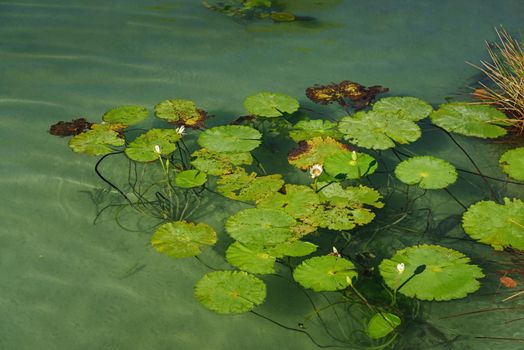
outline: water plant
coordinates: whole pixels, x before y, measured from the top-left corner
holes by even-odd
[[[307,89],[307,96],[322,105],[336,102],[347,115],[340,118],[312,119],[297,99],[282,93],[262,92],[246,97],[244,104],[249,118],[238,118],[235,124],[206,127],[207,113],[192,101],[180,99],[165,100],[155,105],[154,112],[163,126],[147,130],[133,129],[149,116],[148,108],[140,106],[124,106],[111,109],[103,115],[101,123],[84,122],[68,143],[74,152],[100,157],[95,166],[96,173],[122,200],[110,203],[99,211],[114,210],[119,225],[122,211],[131,209],[150,220],[151,247],[159,253],[177,259],[195,257],[211,270],[195,284],[195,297],[204,307],[221,314],[252,313],[287,329],[307,335],[317,346],[384,349],[394,343],[410,320],[418,317],[419,300],[439,301],[463,298],[479,289],[484,273],[475,261],[445,243],[435,244],[428,238],[430,231],[443,227],[444,222],[432,223],[432,209],[419,205],[422,197],[441,190],[464,209],[463,229],[473,239],[499,249],[524,250],[524,204],[517,198],[500,200],[496,195],[484,194],[479,202],[468,207],[452,190],[452,185],[460,179],[459,173],[476,176],[490,187],[488,180],[506,181],[485,175],[451,133],[482,138],[494,138],[504,135],[509,125],[495,107],[455,102],[442,105],[437,109],[416,97],[385,97],[371,104],[377,94],[386,91],[381,87],[365,88],[358,84],[345,81],[339,84],[321,85]],[[286,325],[255,309],[265,301],[273,277],[278,277],[298,287],[311,305],[312,313],[295,326]],[[463,170],[433,155],[419,155],[404,146],[422,138],[421,121],[450,138],[478,171]],[[223,212],[223,227],[212,227],[198,211],[201,203],[218,199],[238,202],[237,212]],[[257,150],[271,143],[273,138],[295,143],[285,157],[280,149],[270,155],[286,159],[290,166],[275,173],[266,172],[272,164],[263,161]],[[394,250],[389,244],[378,248],[374,242],[379,235],[383,241],[394,230],[417,235],[419,243]],[[500,163],[508,174],[516,180],[522,179],[521,148],[503,153]],[[342,314],[351,320],[352,331],[338,334],[328,325],[326,313],[332,311],[339,323]],[[128,166],[113,180],[101,170],[101,163],[117,158]],[[214,248],[232,268],[223,270],[208,264],[201,252]],[[218,240],[230,241],[225,251],[213,247]],[[325,331],[321,341],[311,329],[316,326]],[[418,227],[422,214],[427,226],[421,231]]]

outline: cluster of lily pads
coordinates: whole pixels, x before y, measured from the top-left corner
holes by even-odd
[[[203,4],[206,8],[222,13],[228,16],[243,18],[249,18],[270,19],[276,22],[289,22],[297,20],[296,16],[291,13],[282,11],[280,6],[276,5],[274,1],[268,0],[220,0],[218,1],[204,1]]]
[[[430,104],[413,97],[387,97],[380,99],[368,108],[335,120],[301,118],[299,101],[286,94],[263,92],[245,98],[244,106],[249,116],[242,125],[224,125],[206,128],[204,124],[207,114],[192,101],[179,99],[161,101],[154,109],[155,116],[166,122],[164,127],[151,129],[131,139],[128,131],[148,117],[149,111],[143,106],[122,106],[104,113],[102,123],[96,123],[69,140],[72,151],[103,157],[123,152],[130,162],[158,169],[159,179],[146,191],[136,191],[133,198],[120,189],[130,206],[158,210],[161,223],[151,237],[151,243],[155,250],[173,258],[187,258],[199,255],[205,247],[214,246],[219,236],[210,225],[189,221],[188,196],[200,197],[207,193],[242,202],[251,207],[236,212],[225,220],[224,228],[232,241],[224,254],[231,269],[209,272],[196,283],[195,296],[206,308],[222,314],[233,314],[251,311],[266,300],[266,286],[263,275],[279,273],[276,266],[284,265],[292,268],[292,277],[302,287],[317,292],[339,292],[348,300],[366,299],[356,288],[356,282],[363,277],[363,270],[339,247],[319,246],[317,236],[333,234],[342,236],[372,222],[384,205],[381,191],[362,184],[364,178],[372,178],[382,165],[376,160],[379,153],[418,140],[422,135],[419,122],[429,117],[434,125],[446,132],[481,138],[496,138],[506,134],[505,116],[494,107],[457,102],[443,104],[435,110]],[[393,339],[404,317],[397,306],[397,293],[406,298],[441,301],[465,297],[479,288],[483,271],[461,252],[440,245],[420,244],[399,249],[392,257],[383,259],[377,266],[383,286],[390,296],[390,303],[369,306],[371,311],[366,330],[371,339]],[[503,204],[492,200],[482,200],[470,206],[463,215],[463,230],[473,239],[497,249],[508,247],[524,250],[524,204],[519,198],[505,198]],[[301,183],[289,183],[282,174],[259,174],[253,153],[262,143],[264,137],[260,121],[275,125],[282,118],[288,124],[279,131],[297,144],[288,154],[287,160],[302,177]],[[445,190],[457,180],[457,169],[449,162],[431,155],[419,155],[400,161],[393,173],[404,184],[426,190]],[[515,180],[524,181],[524,147],[506,151],[500,158],[501,169]],[[196,145],[185,145],[189,136],[196,137]]]

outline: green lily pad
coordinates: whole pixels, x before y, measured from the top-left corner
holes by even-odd
[[[247,97],[244,102],[244,106],[249,114],[252,115],[262,117],[278,117],[283,115],[283,113],[293,113],[297,111],[299,107],[298,101],[292,97],[284,94],[268,92],[261,92],[254,95]]]
[[[227,197],[234,200],[249,201],[254,201],[259,200],[278,191],[283,186],[284,182],[280,174],[276,174],[264,176],[259,176],[255,173],[247,174],[243,169],[239,169],[237,172],[227,175],[223,175],[217,182],[217,191]]]
[[[524,147],[520,147],[518,148],[509,150],[504,153],[500,158],[499,162],[502,167],[503,171],[511,177],[515,179],[520,181],[524,181]]]
[[[300,185],[286,184],[284,189],[284,193],[278,192],[274,192],[273,194],[263,197],[261,200],[257,201],[257,207],[266,208],[281,209],[297,219],[306,217],[312,213],[320,202],[318,196],[313,189],[307,186]]]
[[[298,257],[305,256],[315,252],[318,246],[312,243],[298,240],[289,241],[282,243],[266,248],[266,251],[273,256],[280,258],[285,257],[283,256]]]
[[[310,225],[317,227],[326,228],[337,231],[350,230],[354,228],[358,225],[364,225],[370,222],[375,218],[375,214],[370,210],[366,208],[354,208],[343,206],[338,206],[328,202],[316,207],[314,212],[311,215],[304,219],[304,222]]]
[[[195,286],[195,296],[200,303],[207,308],[215,312],[222,314],[234,314],[246,312],[263,303],[266,296],[266,287],[263,281],[248,273],[241,271],[214,271],[206,274]]]
[[[312,166],[316,164],[323,165],[326,158],[335,154],[342,152],[349,152],[349,147],[330,137],[315,137],[309,140],[300,142],[298,148],[297,148],[288,153],[288,159],[289,163],[303,170],[307,170]]]
[[[372,188],[362,185],[343,188],[339,183],[333,183],[328,185],[325,183],[318,183],[317,185],[320,189],[319,194],[322,200],[325,200],[339,206],[346,206],[356,208],[362,207],[364,205],[369,205],[377,208],[381,208],[385,205],[380,200],[382,197],[378,191]]]
[[[176,174],[175,181],[176,186],[184,188],[190,188],[197,187],[201,186],[206,183],[207,179],[206,174],[198,170],[192,169],[190,170],[186,170]]]
[[[414,97],[387,97],[379,100],[373,106],[373,111],[383,113],[391,114],[398,118],[413,121],[418,121],[428,117],[433,110],[432,106],[426,102]]]
[[[418,184],[418,186],[424,189],[442,189],[455,182],[457,178],[457,173],[453,165],[441,159],[430,156],[416,156],[400,162],[395,169],[395,174],[400,181],[409,185],[413,185]]]
[[[126,155],[132,160],[140,162],[151,162],[159,159],[159,155],[168,155],[176,149],[176,142],[180,140],[181,135],[172,129],[152,129],[141,135],[131,142],[125,150]],[[156,145],[160,148],[160,153],[157,153]]]
[[[476,291],[480,286],[479,279],[485,276],[477,265],[470,264],[470,259],[458,251],[435,245],[418,245],[397,251],[391,259],[384,259],[379,266],[380,272],[386,283],[390,288],[409,297],[414,297],[421,300],[450,300],[464,297],[468,294]],[[418,267],[419,273],[413,276]]]
[[[190,100],[180,99],[174,99],[170,100],[166,100],[161,102],[155,106],[155,115],[159,118],[176,125],[182,125],[193,128],[202,127],[207,116],[205,112],[197,108],[194,102]]]
[[[506,131],[502,126],[508,125],[503,121],[507,118],[505,114],[492,106],[474,104],[459,102],[454,102],[440,105],[438,110],[431,112],[431,119],[433,123],[448,131],[468,136],[475,136],[481,138],[496,138],[505,135]]]
[[[396,329],[401,323],[401,319],[396,315],[391,313],[383,312],[379,312],[374,314],[368,323],[367,332],[370,338],[377,339],[382,338],[386,336]]]
[[[328,120],[323,120],[317,119],[315,120],[305,120],[301,121],[294,125],[292,130],[289,133],[290,137],[296,142],[298,142],[316,137],[323,136],[328,136],[337,139],[342,137],[342,134],[338,131],[337,124]]]
[[[343,258],[328,255],[326,256],[320,256],[311,258],[304,261],[293,271],[293,278],[305,288],[309,288],[317,292],[328,291],[333,291],[345,289],[352,283],[352,279],[358,275],[353,263]]]
[[[285,242],[292,237],[293,232],[293,228],[296,224],[295,219],[285,212],[281,210],[260,208],[255,208],[251,209],[244,209],[229,217],[226,222],[225,227],[228,234],[232,237],[240,242],[248,245],[250,244],[263,246],[264,245],[272,245]]]
[[[339,129],[350,142],[362,147],[372,149],[383,150],[395,147],[395,142],[401,144],[405,144],[416,141],[421,135],[421,131],[417,124],[409,120],[401,119],[390,113],[373,111],[364,112],[358,112],[352,116],[348,116],[341,119],[339,125]]]
[[[201,253],[201,247],[206,245],[210,246],[215,244],[217,239],[216,233],[212,227],[202,223],[196,224],[184,221],[167,222],[160,226],[153,235],[151,239],[152,245],[157,252],[176,258],[183,258],[196,256]]]
[[[236,166],[251,164],[253,159],[251,154],[249,152],[231,153],[225,153],[213,152],[203,148],[194,152],[191,156],[192,157],[191,164],[197,169],[209,175],[219,176],[234,173]]]
[[[512,247],[520,250],[524,250],[524,203],[519,199],[512,199],[504,198],[504,204],[499,204],[492,201],[480,201],[470,206],[463,216],[462,224],[465,232],[470,236],[480,242],[491,245],[494,249],[499,250],[508,247]]]
[[[226,258],[228,263],[244,271],[256,274],[268,274],[275,272],[274,264],[275,266],[276,257],[269,254],[260,246],[251,246],[245,245],[237,241],[229,246],[226,252]]]
[[[225,126],[220,126],[208,129],[201,133],[198,139],[198,143],[203,147],[214,152],[247,152],[256,148],[260,143],[261,136],[260,132],[253,128],[247,126],[237,125],[229,125]]]
[[[137,124],[141,122],[147,118],[149,114],[148,110],[142,106],[128,105],[130,106],[123,106],[112,109],[108,111],[104,114],[102,118],[105,122],[123,124],[127,126]]]
[[[83,153],[94,156],[98,156],[108,154],[114,151],[110,146],[122,146],[125,144],[125,140],[119,136],[118,132],[114,130],[110,124],[93,124],[90,129],[79,134],[71,138],[69,142],[69,146],[74,152]]]
[[[356,179],[370,175],[376,170],[377,166],[376,160],[368,154],[356,152],[339,152],[326,158],[325,161],[324,166],[326,173],[335,178],[342,176],[343,179]]]

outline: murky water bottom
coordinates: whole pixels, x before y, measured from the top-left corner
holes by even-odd
[[[0,172],[1,223],[0,236],[0,312],[5,320],[0,323],[0,349],[233,349],[254,348],[313,349],[317,348],[305,335],[284,329],[254,315],[218,316],[202,308],[193,297],[193,285],[208,269],[193,259],[175,261],[159,255],[149,247],[149,232],[133,233],[120,229],[109,216],[93,226],[96,208],[89,196],[104,186],[92,171],[96,160],[71,153],[64,140],[47,135],[48,125],[81,116],[98,121],[103,112],[117,105],[140,104],[150,107],[167,98],[191,98],[216,117],[210,122],[217,125],[243,114],[242,101],[246,96],[262,90],[280,91],[296,97],[307,107],[312,107],[303,94],[307,86],[350,79],[366,85],[380,84],[389,87],[392,95],[413,95],[436,105],[450,97],[460,99],[467,85],[477,80],[477,71],[466,63],[485,58],[484,40],[495,40],[494,26],[502,25],[513,34],[523,31],[524,4],[519,0],[489,1],[392,2],[314,1],[290,1],[293,12],[318,18],[314,24],[257,22],[245,23],[209,11],[195,1],[54,1],[0,1],[0,146],[3,151]],[[396,347],[406,349],[520,349],[524,344],[509,340],[481,339],[477,337],[524,338],[522,321],[509,322],[523,316],[519,309],[446,318],[450,315],[503,305],[502,296],[492,294],[497,288],[497,276],[491,263],[501,257],[487,247],[451,239],[439,242],[462,251],[487,270],[482,290],[463,300],[440,303],[422,303],[422,315],[428,322],[407,325]],[[292,284],[273,280],[269,285],[267,302],[257,311],[294,328],[312,309]],[[434,153],[462,167],[471,167],[448,140],[427,130],[422,140],[409,147],[421,154]],[[487,173],[503,176],[497,168],[498,156],[506,146],[459,139]],[[392,230],[380,233],[370,248],[387,253],[419,241],[422,237]],[[462,210],[441,193],[424,198],[438,219],[447,218]],[[234,204],[209,203],[200,214],[219,231],[227,212],[237,209]],[[483,197],[486,190],[477,179],[468,178],[474,185],[456,185],[451,189],[469,204]],[[224,265],[217,252],[208,249],[203,258]],[[497,189],[515,196],[522,195],[522,190],[513,185]],[[460,238],[460,228],[452,225],[448,235]],[[522,298],[507,303],[508,308],[522,307]],[[274,151],[283,155],[290,149],[276,144]],[[437,236],[422,238],[435,241]]]

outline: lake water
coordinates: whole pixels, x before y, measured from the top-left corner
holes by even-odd
[[[305,335],[284,329],[254,315],[218,316],[201,307],[193,296],[193,286],[208,269],[194,259],[172,260],[158,254],[149,245],[149,232],[126,232],[108,216],[93,226],[96,209],[88,194],[104,186],[92,170],[97,159],[71,153],[64,139],[49,136],[47,131],[50,124],[83,116],[96,122],[106,110],[118,105],[139,104],[152,108],[157,102],[170,98],[187,98],[214,115],[212,126],[244,114],[242,103],[246,96],[264,90],[283,92],[299,99],[306,106],[312,107],[304,94],[305,88],[316,83],[338,82],[347,79],[366,85],[379,84],[390,88],[390,94],[415,96],[437,105],[449,98],[462,99],[479,72],[464,61],[476,63],[487,57],[484,41],[497,39],[493,28],[500,25],[518,36],[524,28],[524,2],[520,0],[363,1],[337,0],[289,0],[291,12],[316,18],[315,22],[273,23],[269,21],[240,21],[208,10],[195,0],[151,1],[126,0],[98,1],[31,0],[25,1],[0,1],[0,144],[3,151],[0,170],[0,315],[0,348],[9,350],[72,349],[317,349]],[[478,293],[460,301],[423,304],[423,316],[431,325],[413,323],[401,336],[397,349],[523,349],[524,343],[510,340],[481,339],[477,337],[524,338],[522,321],[508,322],[523,316],[518,310],[501,311],[456,318],[444,318],[452,314],[502,305],[496,292],[498,279],[490,262],[499,258],[491,249],[468,242],[448,242],[485,266],[488,278]],[[296,288],[274,283],[260,312],[294,328],[309,311],[306,300],[296,297]],[[446,139],[428,131],[423,141],[412,147],[422,153],[433,152],[464,167],[471,167]],[[503,177],[497,167],[498,156],[506,146],[461,140],[486,172]],[[462,211],[444,193],[430,197],[432,208],[442,218]],[[453,188],[469,204],[484,197],[482,186]],[[219,231],[224,214],[213,202],[202,215]],[[401,242],[419,239],[393,232],[394,243],[383,237],[376,240],[376,246],[401,247]],[[498,188],[522,197],[522,188]],[[513,301],[508,307],[524,307],[522,298]],[[206,257],[219,261],[212,249]]]

